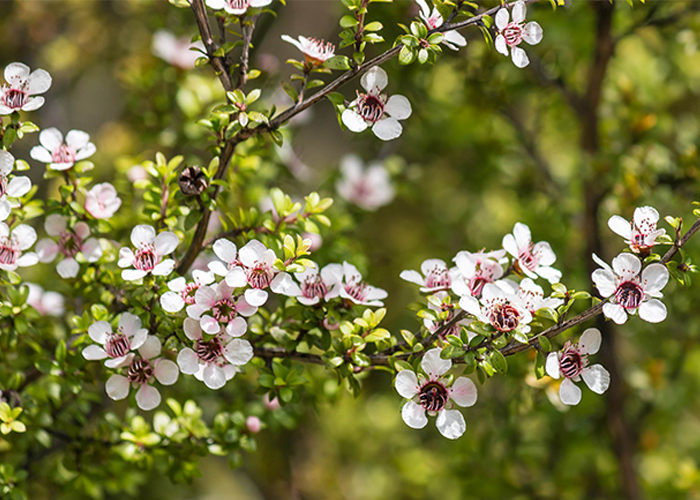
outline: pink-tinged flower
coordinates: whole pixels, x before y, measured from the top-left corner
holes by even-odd
[[[666,307],[658,298],[664,297],[661,291],[669,280],[669,274],[667,268],[662,264],[656,263],[648,264],[642,272],[642,264],[639,258],[629,253],[622,253],[613,259],[611,267],[594,254],[592,259],[603,269],[598,269],[592,273],[592,279],[602,298],[611,298],[603,307],[604,315],[618,324],[622,324],[626,322],[628,314],[633,315],[638,312],[641,319],[651,323],[658,323],[664,320],[667,315]]]
[[[458,268],[452,272],[452,291],[461,296],[466,295],[471,295],[478,298],[481,294],[483,287],[488,283],[492,283],[503,276],[503,268],[501,262],[505,255],[505,250],[500,250],[488,252],[481,251],[474,253],[463,251],[459,252],[453,260]]]
[[[77,222],[73,228],[67,228],[68,218],[59,214],[50,214],[45,221],[45,229],[48,235],[57,238],[57,243],[48,238],[40,240],[36,246],[36,251],[40,261],[44,263],[52,262],[60,252],[64,257],[57,265],[56,270],[63,279],[75,278],[80,270],[80,266],[76,259],[79,254],[89,263],[97,262],[101,257],[103,253],[100,243],[96,238],[90,238],[90,228],[84,221]]]
[[[263,244],[256,240],[252,240],[239,250],[238,259],[240,267],[232,269],[236,273],[233,277],[230,272],[226,277],[226,282],[231,286],[239,287],[243,280],[243,275],[250,288],[245,291],[245,300],[253,306],[260,307],[266,303],[268,296],[267,290],[268,286],[275,294],[290,295],[294,282],[288,273],[279,271],[273,268],[276,256],[273,250],[269,249]]]
[[[337,191],[344,199],[367,211],[374,211],[383,206],[391,203],[395,196],[395,190],[390,175],[382,163],[376,162],[370,163],[366,169],[360,159],[354,155],[347,155],[341,160],[340,169],[343,175],[336,184]]]
[[[659,218],[659,212],[651,206],[637,207],[634,213],[633,221],[629,222],[620,216],[616,215],[611,217],[608,222],[608,225],[612,231],[624,238],[626,243],[634,253],[644,253],[648,251],[657,244],[656,239],[660,236],[666,234],[665,229],[657,229],[657,225]]]
[[[123,269],[121,278],[127,281],[134,281],[142,278],[150,273],[156,276],[168,276],[172,271],[175,264],[174,260],[170,259],[163,260],[163,257],[173,252],[179,243],[179,239],[174,233],[167,231],[156,235],[155,229],[148,225],[137,225],[131,232],[131,241],[135,248],[135,252],[127,247],[120,248],[118,266],[122,268],[135,268],[133,269]]]
[[[130,313],[122,313],[115,333],[108,321],[99,321],[91,325],[88,329],[88,333],[91,339],[99,345],[92,344],[82,351],[83,357],[88,360],[98,360],[107,359],[104,364],[109,368],[120,368],[130,363],[133,356],[132,350],[140,348],[147,339],[148,330],[142,327],[141,319]]]
[[[105,388],[109,397],[114,400],[122,400],[129,396],[130,387],[137,388],[136,397],[137,406],[145,411],[149,411],[157,407],[161,401],[161,396],[157,388],[151,386],[156,379],[160,384],[168,386],[176,383],[179,373],[177,364],[170,360],[158,357],[161,352],[161,342],[156,336],[148,335],[143,344],[138,350],[140,356],[130,355],[130,362],[124,366],[122,372],[126,375],[114,374],[108,379]]]
[[[452,361],[440,358],[441,349],[435,348],[426,352],[421,362],[421,367],[425,375],[417,374],[410,370],[403,370],[398,373],[395,382],[395,388],[400,395],[409,400],[402,408],[402,418],[407,425],[414,429],[420,429],[426,426],[428,422],[427,414],[431,416],[437,416],[436,425],[440,433],[448,439],[458,439],[466,430],[466,423],[460,411],[452,409],[455,404],[461,407],[471,407],[477,402],[477,389],[474,383],[467,377],[458,377],[452,384],[448,384],[448,380],[444,375],[452,368]]]
[[[127,171],[126,175],[128,180],[133,183],[138,181],[147,179],[149,177],[148,173],[145,168],[141,165],[134,165]]]
[[[408,99],[401,95],[395,95],[389,98],[380,92],[388,85],[388,78],[386,72],[378,66],[374,66],[361,77],[361,84],[367,93],[358,93],[357,97],[342,114],[342,121],[350,131],[358,133],[370,128],[378,138],[386,141],[398,138],[402,132],[402,127],[398,120],[408,119],[412,112],[411,105]]]
[[[416,0],[420,8],[420,17],[429,29],[432,30],[441,26],[444,22],[443,18],[436,8],[433,8],[432,13],[425,0]],[[452,50],[459,50],[459,47],[463,47],[467,45],[467,41],[460,33],[455,30],[451,30],[443,33],[444,38],[442,43]]]
[[[27,304],[34,308],[41,316],[50,316],[61,317],[65,313],[64,298],[60,293],[49,291],[44,291],[42,287],[33,283],[24,283],[29,289],[29,293],[27,299]]]
[[[339,297],[353,304],[374,307],[382,307],[384,303],[380,301],[389,295],[385,290],[374,287],[364,282],[362,276],[354,265],[344,262],[341,268],[334,268],[334,272],[340,273],[335,277],[340,283]]]
[[[450,295],[445,291],[439,291],[434,294],[441,302],[440,308],[432,302],[428,302],[428,308],[439,313],[445,311],[449,311],[447,318],[442,321],[436,321],[426,318],[422,322],[430,334],[434,333],[445,324],[453,320],[455,313],[455,304],[450,301],[444,300]],[[454,335],[459,337],[462,329],[474,321],[470,318],[464,318],[453,325],[439,336],[444,341],[448,335]],[[477,334],[467,330],[468,339],[470,340]]]
[[[273,411],[277,410],[281,408],[281,405],[276,397],[270,397],[270,393],[266,393],[263,398],[263,402],[265,406],[268,410]]]
[[[160,299],[160,303],[164,310],[170,313],[176,313],[180,311],[187,305],[191,305],[195,304],[195,292],[202,286],[208,285],[214,282],[215,278],[213,273],[199,270],[192,271],[193,281],[188,283],[184,277],[179,277],[167,283],[169,291],[163,294]]]
[[[517,332],[523,335],[529,333],[530,329],[528,325],[532,320],[531,314],[514,294],[503,289],[495,283],[489,283],[484,286],[481,297],[481,303],[474,297],[466,295],[460,299],[459,304],[461,308],[474,316],[480,321],[491,324],[498,332]]]
[[[287,35],[282,35],[281,39],[295,46],[304,54],[306,62],[309,66],[314,67],[322,65],[327,60],[331,58],[335,55],[335,46],[322,40],[314,38],[308,38],[301,36],[299,36],[297,41]]]
[[[595,393],[602,394],[608,389],[610,382],[610,373],[600,364],[589,366],[588,356],[598,352],[602,340],[600,331],[594,328],[588,328],[581,336],[577,344],[573,344],[569,340],[560,352],[550,352],[547,358],[545,367],[548,375],[555,379],[564,378],[560,386],[559,396],[564,405],[577,405],[581,399],[581,391],[574,383],[583,379],[587,386]]]
[[[249,317],[257,312],[257,307],[253,306],[247,302],[244,296],[234,296],[234,289],[223,280],[215,286],[202,285],[194,294],[194,304],[187,306],[186,310],[189,317],[199,321],[201,329],[208,334],[216,334],[223,328],[230,337],[238,337],[244,334],[247,329],[247,323],[243,317]]]
[[[430,293],[442,290],[449,290],[452,284],[450,272],[445,262],[439,259],[429,259],[422,262],[421,269],[422,274],[414,270],[405,270],[400,273],[400,278],[406,281],[416,284],[420,286],[420,291],[424,293]]]
[[[121,199],[118,197],[117,192],[113,185],[109,183],[102,183],[94,186],[91,190],[86,193],[85,208],[88,213],[97,219],[107,219],[113,216],[115,212],[119,209],[122,203]]]
[[[238,259],[238,253],[237,246],[232,242],[226,239],[220,238],[214,243],[212,248],[215,254],[220,260],[213,260],[208,263],[209,270],[218,276],[224,277],[229,286],[235,288],[247,286],[247,278],[245,272]],[[274,261],[274,251],[273,253],[273,263]]]
[[[341,284],[339,278],[342,274],[342,266],[339,264],[329,264],[319,271],[317,267],[313,268],[306,268],[302,273],[294,273],[299,285],[293,282],[288,291],[288,295],[296,297],[301,304],[309,306],[317,304],[321,301],[328,301],[339,296]]]
[[[206,0],[206,5],[214,10],[219,10],[223,9],[226,13],[239,16],[244,15],[249,8],[257,8],[264,7],[270,4],[273,0]]]
[[[556,257],[549,244],[543,241],[533,244],[530,230],[527,225],[520,223],[516,223],[514,227],[513,234],[509,234],[504,237],[502,243],[504,248],[515,260],[516,270],[521,271],[528,277],[535,279],[539,276],[545,278],[552,284],[560,281],[562,273],[550,266],[556,261]]]
[[[261,422],[259,418],[255,416],[249,416],[246,420],[246,427],[250,433],[257,433],[261,431],[262,426]]]
[[[542,288],[529,278],[524,278],[519,284],[509,279],[501,279],[495,283],[507,292],[516,296],[524,307],[533,315],[541,308],[549,308],[554,309],[563,304],[563,300],[558,298],[544,297],[544,293]]]
[[[529,64],[529,59],[525,51],[518,46],[523,40],[531,45],[535,45],[539,43],[543,36],[543,31],[539,24],[535,22],[530,22],[525,25],[526,9],[526,5],[524,1],[519,1],[514,4],[512,11],[513,21],[509,22],[509,13],[507,8],[502,8],[496,13],[495,22],[498,34],[495,40],[495,47],[498,52],[508,57],[508,49],[510,46],[512,60],[516,67],[523,68]]]
[[[8,115],[16,111],[33,111],[41,107],[45,101],[43,97],[37,97],[38,94],[43,94],[51,87],[52,79],[48,72],[42,69],[38,69],[30,73],[30,68],[22,63],[15,62],[7,66],[4,71],[5,82],[7,83],[0,88],[0,115]]]
[[[25,176],[15,176],[9,180],[9,174],[13,171],[15,159],[9,152],[0,149],[0,221],[5,221],[10,214],[13,204],[7,198],[20,198],[29,192],[32,186],[30,179]]]
[[[158,30],[153,34],[151,49],[153,55],[176,67],[183,69],[190,69],[195,67],[196,60],[203,55],[201,52],[191,49],[199,49],[204,52],[204,44],[200,41],[192,43],[189,37],[177,37],[172,33],[166,30]]]
[[[22,253],[27,250],[35,243],[37,237],[35,230],[30,226],[22,224],[17,226],[12,230],[4,223],[0,223],[0,269],[7,271],[13,271],[20,267],[26,267],[34,265],[39,261],[38,256],[33,252]]]
[[[48,164],[49,169],[60,171],[64,171],[73,167],[76,162],[83,160],[91,156],[95,153],[96,149],[95,145],[89,141],[90,139],[88,134],[82,131],[74,130],[69,131],[64,140],[62,133],[57,128],[50,128],[42,131],[39,136],[40,145],[33,147],[30,152],[30,156],[37,161]]]
[[[178,353],[177,362],[182,373],[195,376],[198,380],[203,381],[208,388],[218,390],[239,371],[239,367],[245,365],[253,356],[253,347],[247,340],[237,338],[245,333],[245,329],[236,333],[236,335],[231,335],[223,331],[218,332],[214,337],[207,340],[203,339],[202,330],[198,321],[192,318],[186,318],[184,322],[184,330],[187,337],[194,342],[193,348],[185,347]]]

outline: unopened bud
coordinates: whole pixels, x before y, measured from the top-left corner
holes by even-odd
[[[191,166],[184,169],[179,178],[178,182],[180,189],[185,195],[192,196],[201,194],[207,187],[207,178],[200,168],[195,166]]]

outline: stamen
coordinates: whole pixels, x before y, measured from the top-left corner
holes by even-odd
[[[384,113],[384,104],[377,96],[370,94],[359,94],[361,99],[360,99],[358,107],[358,112],[363,119],[372,123],[375,123],[381,119]]]
[[[451,279],[449,273],[447,269],[437,266],[431,270],[430,270],[426,278],[426,288],[449,288],[451,285]]]
[[[131,347],[130,342],[127,336],[120,332],[118,332],[109,336],[105,345],[105,350],[110,358],[119,358],[125,356],[129,351]]]
[[[155,268],[159,261],[159,258],[155,252],[155,248],[153,244],[144,244],[136,251],[134,261],[134,267],[139,270],[149,272]]]
[[[367,291],[368,285],[363,282],[356,283],[354,280],[344,285],[344,290],[353,298],[359,302],[364,302],[366,298]]]
[[[206,363],[214,363],[221,358],[223,352],[223,348],[219,339],[215,337],[211,340],[207,342],[201,339],[196,342],[196,353],[199,359]]]
[[[516,329],[522,318],[521,313],[514,307],[509,304],[501,302],[496,302],[490,309],[489,319],[493,326],[498,330],[502,332],[509,332]]]
[[[3,94],[2,99],[4,104],[8,107],[12,109],[19,109],[27,103],[28,97],[26,92],[20,89],[6,87]]]
[[[127,378],[131,383],[145,384],[154,376],[154,368],[148,359],[139,358],[132,363],[128,369],[127,374]]]
[[[247,270],[247,278],[250,286],[257,289],[263,289],[269,286],[274,276],[273,271],[263,264],[259,263],[256,266]]]
[[[432,412],[437,412],[443,409],[447,403],[448,397],[447,390],[442,384],[435,382],[431,382],[422,387],[419,396],[420,405],[427,411]]]
[[[512,47],[520,44],[523,38],[523,25],[516,23],[511,23],[503,29],[502,33],[508,46]]]
[[[237,315],[236,307],[233,301],[229,299],[222,299],[217,302],[212,309],[212,315],[217,322],[224,323],[228,323],[235,319]]]
[[[14,265],[21,254],[21,250],[19,248],[19,243],[15,240],[9,237],[0,237],[0,264],[7,265]]]
[[[620,284],[615,292],[615,296],[618,303],[625,309],[636,309],[641,303],[644,296],[644,293],[641,287],[636,283],[629,281]]]
[[[318,274],[313,277],[309,277],[303,282],[302,287],[302,295],[307,298],[311,299],[317,297],[320,299],[324,298],[328,291],[328,287],[323,280]]]

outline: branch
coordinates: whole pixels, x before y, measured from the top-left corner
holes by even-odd
[[[205,0],[191,0],[191,5],[200,34],[208,56],[213,67],[223,86],[226,91],[232,91],[233,88],[230,76],[230,70],[224,58],[213,56],[217,49],[211,30],[204,1]]]

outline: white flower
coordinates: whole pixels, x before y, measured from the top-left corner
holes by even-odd
[[[315,38],[308,38],[301,36],[299,36],[297,41],[285,34],[281,38],[285,41],[295,46],[304,54],[307,64],[313,67],[322,65],[327,60],[331,58],[335,55],[335,47],[334,45]]]
[[[444,300],[450,295],[445,291],[439,291],[434,294],[441,302],[441,307],[437,307],[433,302],[428,302],[428,308],[439,313],[448,310],[449,312],[446,319],[442,321],[436,321],[426,318],[422,322],[430,334],[434,333],[442,326],[448,323],[454,319],[455,313],[454,309],[455,305],[450,301]],[[464,318],[453,325],[441,334],[440,338],[445,340],[448,335],[454,335],[459,337],[461,333],[462,327],[469,325],[473,320],[470,318]],[[471,340],[476,334],[467,329],[468,340]]]
[[[518,332],[526,335],[530,330],[529,324],[532,320],[531,314],[514,294],[508,291],[506,286],[502,287],[495,283],[488,283],[482,288],[481,305],[476,298],[468,295],[463,296],[459,302],[461,308],[474,316],[480,321],[491,324],[498,332]]]
[[[201,286],[208,285],[214,282],[215,278],[213,273],[195,269],[192,273],[193,281],[187,284],[185,277],[179,277],[172,280],[167,284],[170,291],[163,294],[160,298],[161,305],[165,311],[172,313],[176,313],[180,311],[187,305],[193,305],[195,302],[195,293]]]
[[[443,18],[436,8],[433,8],[432,13],[425,0],[416,0],[420,8],[420,17],[430,30],[436,29],[442,25],[444,21]],[[452,50],[459,50],[459,47],[463,47],[467,45],[467,41],[460,33],[455,30],[451,30],[443,33],[444,38],[442,43]]]
[[[602,394],[608,389],[610,382],[610,374],[600,363],[588,367],[588,355],[597,353],[601,343],[601,336],[600,331],[594,328],[588,328],[581,336],[578,343],[573,345],[568,340],[561,352],[550,352],[547,358],[545,367],[548,375],[555,379],[565,378],[561,384],[559,393],[561,401],[566,405],[577,405],[581,399],[581,391],[574,383],[582,378],[588,387],[597,394]]]
[[[336,182],[336,188],[340,196],[364,210],[373,211],[392,202],[395,196],[395,190],[389,174],[383,164],[378,162],[370,163],[365,170],[361,160],[356,155],[347,155],[341,159],[340,169],[343,176]]]
[[[86,193],[85,208],[87,212],[97,219],[107,219],[113,216],[116,211],[120,208],[122,201],[118,196],[115,187],[109,183],[102,183],[94,186],[91,190]]]
[[[199,321],[203,331],[209,334],[217,334],[223,327],[231,337],[240,337],[247,329],[247,323],[242,316],[249,317],[257,312],[257,307],[250,305],[243,296],[237,297],[233,294],[234,289],[223,280],[215,286],[202,285],[194,294],[194,304],[188,305],[186,310],[189,317]]]
[[[450,272],[445,262],[439,259],[428,259],[423,262],[421,266],[422,275],[414,270],[405,270],[400,273],[400,278],[409,282],[419,285],[421,292],[428,293],[450,289],[452,282]]]
[[[289,295],[294,282],[288,273],[279,271],[273,268],[276,256],[273,250],[269,249],[263,244],[256,240],[252,240],[238,251],[238,259],[239,267],[235,267],[226,275],[226,282],[233,287],[243,286],[247,283],[251,287],[245,291],[245,300],[253,306],[260,307],[266,303],[269,294],[264,290],[269,287],[274,293]]]
[[[27,299],[27,304],[34,308],[42,316],[48,315],[58,317],[62,317],[65,311],[64,298],[60,293],[48,291],[45,292],[41,286],[33,283],[24,283],[29,289],[29,293]]]
[[[35,230],[30,226],[22,224],[17,226],[10,231],[9,227],[4,222],[0,222],[0,269],[7,271],[13,271],[19,267],[26,267],[34,265],[39,261],[38,256],[33,252],[23,253],[24,250],[28,250],[35,242],[37,238]]]
[[[217,10],[223,9],[226,12],[230,14],[240,16],[246,13],[249,8],[257,8],[266,6],[270,4],[273,0],[206,0],[206,5],[212,9]]]
[[[642,270],[642,264],[639,258],[629,253],[622,253],[613,259],[611,267],[594,254],[592,259],[603,268],[592,272],[592,279],[602,297],[611,299],[603,307],[604,315],[618,324],[626,323],[628,313],[634,315],[638,311],[641,319],[651,323],[658,323],[664,320],[667,315],[666,307],[658,298],[663,297],[661,291],[669,280],[669,272],[663,264],[655,263],[650,264]]]
[[[416,429],[420,429],[426,426],[428,421],[426,413],[431,416],[437,415],[436,425],[440,433],[448,439],[458,439],[466,430],[466,423],[460,411],[452,409],[453,403],[462,407],[471,407],[477,402],[477,389],[475,385],[469,378],[459,377],[449,387],[444,376],[452,366],[452,360],[444,360],[440,358],[441,349],[435,348],[426,352],[421,361],[421,367],[427,376],[419,375],[410,370],[402,370],[396,375],[395,388],[400,395],[409,400],[402,408],[402,418],[409,427]]]
[[[505,255],[505,250],[500,250],[488,252],[481,251],[474,253],[463,251],[459,252],[453,260],[457,264],[457,269],[452,274],[452,291],[458,295],[471,295],[478,298],[481,294],[483,288],[485,284],[494,282],[503,276],[503,269],[501,262]]]
[[[135,248],[136,252],[126,247],[120,248],[118,266],[122,268],[129,268],[133,266],[136,269],[123,269],[122,274],[122,280],[131,281],[140,279],[150,273],[157,276],[168,276],[172,271],[176,262],[171,259],[162,260],[163,257],[173,252],[179,243],[179,239],[174,233],[167,231],[156,235],[155,229],[148,225],[137,225],[131,232],[131,241]]]
[[[16,176],[11,179],[8,177],[14,167],[15,158],[8,152],[0,149],[0,221],[5,221],[10,214],[13,204],[6,198],[18,198],[23,196],[29,192],[32,186],[30,179],[25,176]]]
[[[142,346],[138,349],[140,357],[135,357],[132,353],[130,363],[124,367],[125,375],[115,374],[110,377],[106,384],[106,391],[109,397],[115,400],[121,400],[128,397],[130,386],[137,388],[136,397],[137,406],[145,411],[149,411],[157,407],[161,401],[161,396],[158,390],[151,385],[155,378],[161,385],[172,385],[177,381],[179,374],[178,365],[172,361],[162,358],[157,358],[161,351],[161,342],[157,337],[149,335],[145,340]]]
[[[72,168],[77,161],[83,160],[91,156],[95,153],[96,149],[95,145],[89,141],[90,139],[88,134],[82,131],[74,130],[69,131],[64,141],[63,136],[59,130],[55,128],[50,128],[42,131],[39,136],[40,145],[33,147],[30,152],[30,156],[37,161],[48,164],[48,167],[53,170],[62,171]]]
[[[548,243],[543,241],[533,244],[529,227],[521,223],[516,223],[514,227],[513,234],[509,234],[504,237],[502,243],[503,247],[515,260],[516,270],[522,271],[525,275],[535,280],[538,275],[546,279],[551,283],[558,283],[562,275],[561,271],[552,268],[551,265],[556,261],[556,257]]]
[[[402,132],[402,127],[398,120],[408,119],[412,112],[411,105],[408,99],[401,95],[395,95],[389,98],[380,92],[388,85],[388,78],[386,72],[378,66],[374,66],[361,76],[361,85],[368,93],[358,93],[357,97],[342,114],[342,121],[349,130],[359,133],[370,127],[377,137],[386,141],[398,138]]]
[[[111,325],[106,321],[99,321],[91,325],[88,329],[88,333],[91,339],[99,345],[94,344],[87,347],[82,351],[83,357],[88,360],[98,360],[107,359],[104,364],[109,368],[119,368],[129,364],[133,355],[132,350],[136,350],[143,345],[147,338],[148,330],[143,328],[140,318],[130,313],[123,313],[120,318],[116,332],[112,331]]]
[[[608,222],[608,225],[613,232],[625,238],[625,243],[630,246],[631,250],[636,253],[643,253],[649,250],[656,245],[656,239],[660,236],[666,233],[665,229],[657,229],[657,225],[659,218],[659,212],[651,206],[637,207],[634,213],[633,221],[629,222],[620,216],[616,215],[611,217]]]
[[[155,32],[152,39],[151,52],[157,57],[176,67],[184,69],[190,69],[195,67],[195,63],[198,58],[202,57],[202,53],[192,49],[199,49],[204,50],[204,46],[201,40],[194,43],[191,42],[189,37],[176,37],[173,33],[162,29]]]
[[[227,239],[221,238],[216,241],[213,245],[213,251],[220,261],[216,260],[211,261],[208,265],[209,270],[218,276],[224,277],[229,285],[234,288],[246,286],[247,282],[247,278],[245,272],[238,259],[238,251],[236,245]],[[274,263],[274,252],[272,252],[273,256]]]
[[[46,238],[39,241],[36,246],[36,251],[40,261],[44,263],[52,262],[59,252],[65,257],[59,262],[56,268],[59,275],[64,279],[75,278],[80,270],[80,266],[75,258],[80,254],[89,263],[97,262],[101,257],[103,252],[99,241],[95,238],[89,238],[90,234],[89,226],[83,221],[77,222],[72,229],[67,228],[68,218],[59,214],[50,214],[45,221],[45,231],[51,236],[58,238],[58,243]]]
[[[309,306],[317,304],[322,300],[328,301],[339,296],[341,287],[340,278],[343,272],[341,264],[329,264],[319,271],[317,267],[311,268],[306,268],[302,273],[295,273],[295,277],[299,281],[300,285],[293,283],[289,290],[289,295],[296,297],[301,304]]]
[[[341,282],[339,295],[341,298],[354,304],[375,307],[379,307],[383,306],[382,299],[385,299],[388,295],[386,291],[372,286],[363,281],[362,276],[354,265],[344,262],[342,268],[334,268],[334,272],[340,273],[342,270],[342,275],[335,277]]]
[[[32,111],[41,107],[45,101],[43,97],[36,97],[36,95],[45,93],[50,87],[52,82],[51,77],[48,72],[42,69],[38,69],[30,73],[30,68],[22,63],[15,62],[7,66],[4,71],[4,76],[7,83],[0,88],[0,115],[8,115],[18,110],[28,111]]]
[[[543,34],[542,28],[537,22],[524,23],[526,15],[526,6],[524,1],[519,1],[514,4],[512,11],[513,17],[512,22],[509,23],[509,13],[507,8],[501,8],[497,13],[495,19],[495,23],[498,33],[495,42],[495,46],[496,50],[506,56],[508,56],[508,47],[510,47],[512,60],[516,67],[523,68],[529,64],[529,60],[525,51],[518,46],[523,40],[531,45],[537,44],[541,41]]]
[[[253,356],[253,347],[247,340],[237,338],[221,331],[208,341],[203,338],[199,322],[191,318],[186,318],[184,322],[184,330],[187,337],[194,342],[194,349],[187,347],[183,348],[178,354],[177,361],[182,373],[195,376],[199,380],[203,381],[208,388],[216,390],[222,388],[237,372],[239,367],[245,365]],[[240,336],[245,332],[240,332]]]
[[[563,304],[563,300],[558,298],[544,298],[544,293],[542,288],[529,278],[524,278],[519,284],[509,279],[501,279],[495,283],[507,292],[513,294],[519,299],[521,303],[531,314],[535,314],[536,311],[542,308],[549,308],[554,309]]]

